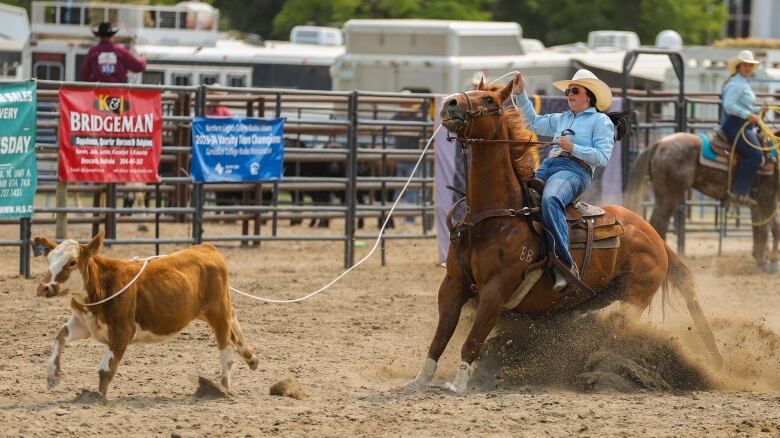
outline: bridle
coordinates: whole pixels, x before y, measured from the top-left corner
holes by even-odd
[[[552,144],[552,142],[528,141],[498,140],[478,138],[471,137],[472,121],[478,118],[496,115],[500,116],[504,113],[499,102],[495,108],[482,107],[476,110],[473,107],[468,95],[474,91],[468,92],[459,92],[465,97],[468,107],[464,116],[463,124],[458,130],[464,130],[464,136],[448,136],[447,139],[450,143],[457,141],[460,145],[463,152],[463,162],[466,190],[468,192],[469,181],[468,180],[468,148],[470,144],[478,144],[478,143],[535,146],[544,146]],[[497,131],[505,128],[505,122],[502,116]],[[470,213],[470,205],[466,197],[466,212]]]
[[[461,129],[465,128],[464,137],[454,136],[448,136],[447,141],[451,143],[455,141],[459,142],[462,148],[466,148],[469,144],[486,143],[517,145],[524,145],[528,146],[535,145],[549,145],[553,142],[543,142],[527,140],[528,141],[498,140],[478,138],[471,137],[471,132],[472,126],[471,121],[478,118],[495,115],[501,116],[503,113],[500,103],[494,108],[483,107],[477,110],[474,110],[468,94],[473,91],[469,92],[460,92],[465,98],[468,105]],[[498,129],[502,129],[505,123],[502,117],[501,122]]]

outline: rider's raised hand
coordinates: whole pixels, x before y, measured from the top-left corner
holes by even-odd
[[[525,82],[525,81],[524,77],[522,73],[517,73],[513,80],[514,93],[518,94],[524,92]]]

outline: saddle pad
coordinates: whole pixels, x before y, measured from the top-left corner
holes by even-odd
[[[698,133],[699,137],[701,138],[702,142],[701,154],[705,159],[714,161],[717,160],[718,156],[712,148],[712,144],[710,140],[709,136],[703,133]]]
[[[730,150],[714,147],[711,138],[703,133],[698,134],[702,141],[702,145],[699,156],[699,163],[704,166],[721,170],[727,172],[730,159],[727,155],[718,154],[718,149],[722,150],[726,154]],[[766,154],[764,162],[758,172],[759,175],[769,176],[774,173],[775,163],[771,160],[766,159]],[[772,157],[777,153],[772,149]]]

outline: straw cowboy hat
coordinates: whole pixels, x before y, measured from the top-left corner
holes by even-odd
[[[755,60],[754,57],[753,52],[749,50],[742,50],[736,57],[729,59],[728,64],[727,63],[729,73],[734,75],[737,71],[739,64],[745,63],[755,65],[759,64],[760,62]]]
[[[101,22],[97,29],[92,30],[92,32],[95,36],[108,37],[115,35],[118,31],[118,29],[112,26],[112,24],[108,22]]]
[[[574,84],[579,85],[589,90],[595,95],[596,99],[595,105],[598,110],[603,112],[610,107],[612,100],[612,94],[610,88],[607,84],[600,80],[590,71],[586,69],[579,69],[574,75],[571,80],[563,80],[554,82],[553,86],[562,91],[566,90],[570,84]]]

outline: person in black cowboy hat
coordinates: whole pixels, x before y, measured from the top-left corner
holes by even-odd
[[[80,80],[92,82],[127,83],[127,71],[140,72],[145,71],[146,63],[144,58],[137,57],[124,47],[114,42],[112,38],[119,31],[111,23],[101,22],[97,29],[93,30],[93,34],[101,39],[99,43],[91,48],[88,52],[85,60],[80,69]]]

